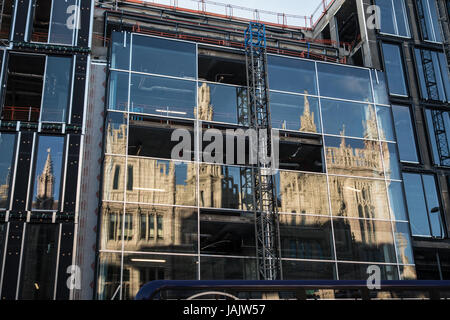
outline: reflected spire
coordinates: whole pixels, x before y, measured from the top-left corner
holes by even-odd
[[[300,126],[300,131],[307,132],[312,132],[316,133],[317,129],[316,125],[314,121],[314,112],[310,112],[310,104],[308,98],[308,91],[306,90],[303,92],[305,93],[304,100],[304,110],[303,114],[300,118],[301,128]]]

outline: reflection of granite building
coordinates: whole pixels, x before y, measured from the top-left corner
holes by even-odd
[[[53,163],[51,157],[51,149],[46,150],[48,153],[46,161],[43,169],[41,174],[37,177],[36,204],[36,209],[50,210],[55,208],[54,206],[58,204],[54,200],[54,189],[55,179],[53,171]]]

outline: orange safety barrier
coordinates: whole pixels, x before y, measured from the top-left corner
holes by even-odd
[[[4,106],[2,116],[2,120],[19,121],[28,121],[28,122],[32,121],[34,122],[39,120],[40,108],[36,107],[28,107],[8,106]]]

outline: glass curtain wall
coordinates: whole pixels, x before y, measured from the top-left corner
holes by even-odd
[[[98,297],[104,299],[131,299],[146,281],[159,279],[257,279],[252,191],[249,182],[250,168],[245,165],[197,162],[190,156],[183,161],[170,159],[172,128],[161,128],[149,119],[187,125],[192,130],[196,120],[234,124],[239,88],[197,79],[195,66],[197,62],[195,43],[122,33],[114,33],[110,56],[112,64],[110,75],[104,170]],[[317,164],[324,170],[313,170],[302,164],[308,157],[308,150],[316,150],[301,142],[280,143],[284,151],[292,151],[291,160],[297,153],[306,152],[292,169],[286,164],[276,174],[278,210],[280,214],[281,250],[285,279],[365,279],[365,267],[378,264],[384,270],[383,279],[405,279],[414,277],[414,263],[410,250],[410,235],[402,182],[398,167],[398,155],[391,109],[384,85],[384,74],[368,69],[269,55],[269,78],[273,127],[285,132],[307,135],[320,142]]]

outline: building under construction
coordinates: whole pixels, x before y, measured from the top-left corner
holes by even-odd
[[[382,280],[450,279],[449,200],[450,146],[449,15],[449,0],[324,0],[311,16],[277,13],[222,4],[206,0],[162,1],[2,0],[0,11],[2,95],[0,133],[0,294],[3,299],[132,299],[143,284],[153,280],[366,280],[368,266],[379,266]],[[250,161],[255,146],[263,148],[264,154],[275,154],[269,166],[256,151],[257,162]],[[186,148],[174,158],[181,130],[191,138]],[[223,136],[223,149],[211,151],[211,143]],[[252,141],[251,130],[268,132]],[[243,141],[244,152],[237,147]]]

